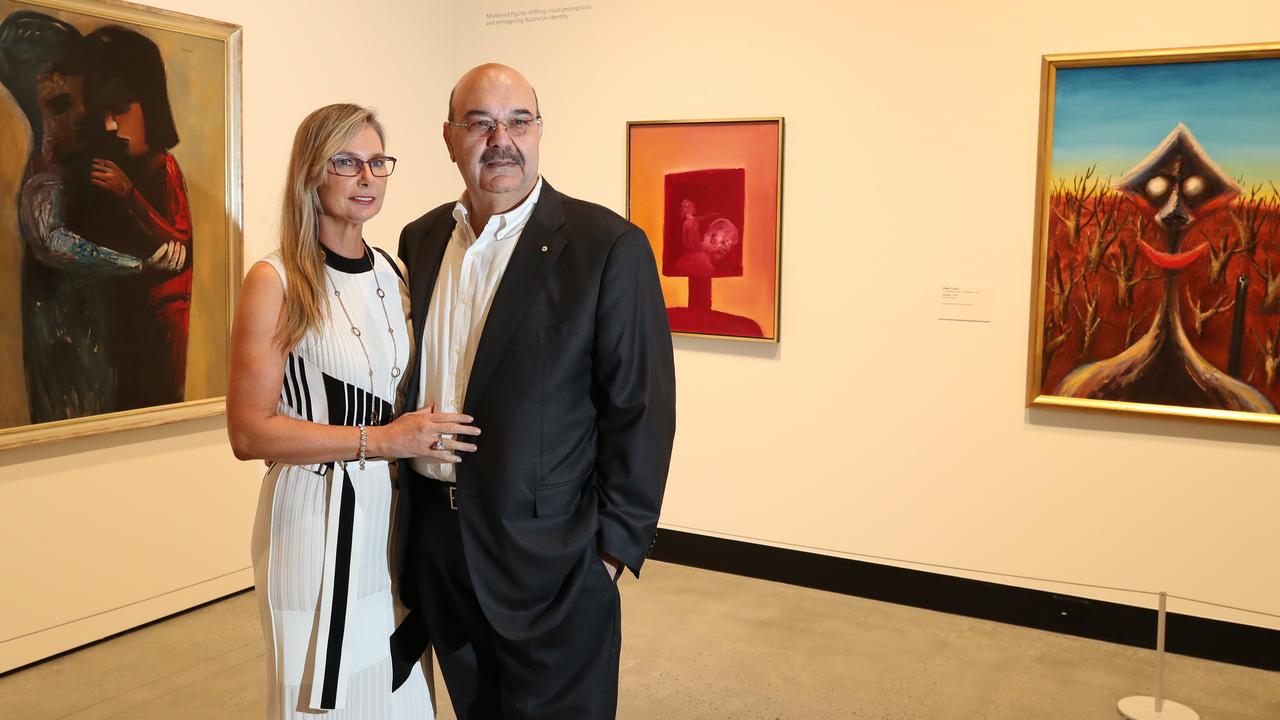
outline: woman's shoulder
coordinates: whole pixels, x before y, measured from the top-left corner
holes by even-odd
[[[283,259],[278,249],[259,260],[250,271],[251,275],[258,267],[265,266],[272,268],[277,276],[282,287],[287,287],[287,275]]]
[[[238,305],[254,307],[256,313],[261,311],[263,318],[271,318],[272,325],[284,302],[285,286],[283,270],[264,260],[254,264],[246,274],[240,288]],[[238,317],[241,311],[237,311]]]

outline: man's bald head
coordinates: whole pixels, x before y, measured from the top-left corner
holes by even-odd
[[[508,83],[515,87],[522,85],[527,88],[533,99],[533,106],[532,111],[535,116],[540,116],[536,91],[524,76],[513,68],[499,63],[486,63],[471,69],[460,78],[450,92],[447,119],[451,122],[455,121],[457,114],[455,106],[455,98],[459,96],[460,87],[464,93],[475,84],[483,82],[495,82]]]

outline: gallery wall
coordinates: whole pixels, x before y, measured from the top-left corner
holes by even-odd
[[[168,9],[244,24],[245,258],[261,257],[274,245],[274,219],[292,130],[307,110],[349,98],[378,107],[390,130],[389,152],[401,158],[383,214],[368,227],[367,238],[391,249],[404,222],[459,191],[438,136],[447,91],[460,72],[486,59],[516,64],[535,82],[546,120],[541,169],[557,188],[625,212],[625,122],[629,120],[786,116],[780,345],[676,338],[680,424],[662,524],[670,528],[839,555],[915,561],[988,572],[938,571],[1132,604],[1149,604],[1147,596],[1009,577],[1003,574],[1155,590],[1280,614],[1280,567],[1267,559],[1280,542],[1276,430],[1023,408],[1032,242],[1040,56],[1045,53],[1266,41],[1256,33],[1280,20],[1273,2],[1239,2],[1227,13],[1207,14],[1187,0],[1120,5],[1089,0],[1062,7],[1009,2],[864,4],[597,0],[572,7],[528,2],[309,4],[169,0]],[[250,585],[248,542],[261,468],[231,458],[221,417],[0,453],[0,572],[12,590],[0,595],[0,671]],[[989,284],[994,300],[990,324],[937,321],[938,293],[942,283]],[[1174,611],[1270,627],[1280,620],[1171,600]]]

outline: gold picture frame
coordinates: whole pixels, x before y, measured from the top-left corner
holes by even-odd
[[[1280,186],[1280,113],[1255,99],[1280,93],[1280,44],[1243,45],[1043,56],[1042,69],[1034,243],[1027,372],[1027,406],[1052,407],[1270,424],[1280,421]]]
[[[0,449],[216,415],[225,412],[226,373],[232,313],[242,273],[241,26],[114,0],[0,0],[0,143],[25,150],[0,156],[0,269],[0,320]],[[146,129],[130,136],[128,118],[141,116]],[[40,105],[50,93],[62,93],[61,105]]]
[[[658,264],[672,335],[773,343],[780,342],[781,256],[784,126],[783,117],[726,119],[627,121],[627,218],[646,232]],[[716,301],[712,301],[713,278]]]

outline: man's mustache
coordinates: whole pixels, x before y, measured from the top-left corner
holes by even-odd
[[[512,162],[522,167],[525,163],[522,154],[517,149],[507,146],[495,146],[487,149],[481,156],[479,160],[481,165],[497,162]]]

